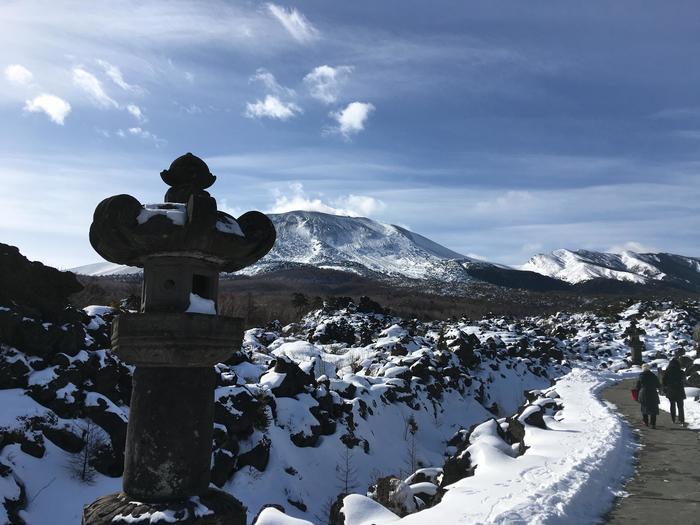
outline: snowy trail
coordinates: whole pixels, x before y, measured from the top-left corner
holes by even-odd
[[[576,524],[596,523],[611,506],[616,493],[633,472],[635,444],[628,427],[610,405],[599,399],[598,394],[602,389],[621,379],[621,375],[581,369],[576,369],[560,379],[554,387],[565,405],[561,417],[546,419],[548,430],[526,425],[525,443],[530,447],[525,454],[516,458],[503,457],[502,461],[477,467],[475,475],[454,483],[437,506],[403,518],[379,520],[372,516],[366,521],[353,522],[353,525],[396,523],[407,524],[443,523],[486,524]]]

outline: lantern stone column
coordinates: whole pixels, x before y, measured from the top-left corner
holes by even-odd
[[[627,334],[628,344],[631,349],[631,360],[633,365],[642,365],[643,361],[642,351],[644,350],[644,344],[640,339],[640,330],[636,318],[632,318],[630,324],[625,333]]]
[[[84,508],[83,525],[101,525],[149,519],[152,524],[155,511],[169,523],[190,524],[233,525],[246,523],[245,508],[230,495],[209,487],[216,375],[212,366],[227,359],[242,344],[243,320],[216,315],[219,272],[238,270],[255,262],[271,249],[276,235],[271,221],[260,212],[249,212],[236,219],[216,209],[216,201],[205,191],[216,179],[202,160],[189,153],[174,161],[160,176],[170,186],[163,204],[143,205],[130,195],[118,195],[104,200],[97,206],[90,232],[91,245],[108,261],[144,268],[141,312],[121,314],[113,322],[112,351],[125,361],[135,366],[127,434],[122,492],[105,496]]]

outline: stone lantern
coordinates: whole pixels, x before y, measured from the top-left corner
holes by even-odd
[[[102,497],[84,509],[83,524],[89,525],[142,522],[163,523],[235,525],[246,523],[245,508],[232,496],[209,487],[216,374],[212,366],[229,358],[241,344],[243,328],[241,319],[216,315],[219,273],[236,271],[254,263],[270,250],[276,238],[274,226],[264,213],[248,212],[237,219],[217,209],[215,200],[206,190],[216,179],[202,160],[188,152],[160,174],[169,187],[163,204],[142,204],[130,195],[118,195],[106,199],[97,206],[90,230],[90,241],[95,250],[108,261],[144,268],[141,312],[120,314],[113,322],[112,349],[122,360],[135,366],[126,441],[123,492]]]

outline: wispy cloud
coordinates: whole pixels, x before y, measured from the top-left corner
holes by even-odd
[[[106,93],[99,79],[89,72],[80,67],[74,67],[72,73],[73,84],[89,95],[92,100],[101,107],[107,108],[111,107],[118,108],[119,104]]]
[[[253,103],[246,103],[245,117],[253,119],[260,118],[270,118],[285,121],[303,112],[302,109],[293,102],[284,102],[274,95],[267,95],[264,100],[258,100]]]
[[[352,102],[339,112],[331,112],[330,116],[336,121],[338,125],[330,130],[337,132],[347,138],[364,130],[366,122],[370,114],[376,109],[371,103],[359,102]]]
[[[264,68],[259,68],[253,76],[251,76],[250,81],[253,82],[257,81],[262,83],[264,85],[268,92],[279,95],[290,97],[296,96],[295,90],[281,85],[270,71]]]
[[[335,103],[338,99],[340,92],[342,86],[353,69],[351,66],[342,66],[332,67],[327,65],[323,65],[315,68],[305,76],[303,80],[311,96],[326,104],[330,104]]]
[[[350,194],[338,197],[328,202],[324,202],[321,196],[313,196],[305,192],[302,182],[289,183],[284,192],[278,188],[274,190],[275,201],[270,210],[271,213],[282,213],[299,210],[306,211],[312,211],[347,216],[369,216],[382,211],[386,208],[386,204],[382,201],[371,196]]]
[[[33,78],[32,72],[21,64],[13,64],[7,66],[4,71],[5,76],[7,80],[14,84],[19,85],[26,85],[30,84]]]
[[[137,92],[142,92],[142,88],[138,85],[127,83],[124,79],[121,70],[116,66],[104,60],[97,60],[104,70],[106,75],[119,87],[125,91],[139,93]]]
[[[129,104],[131,105],[127,105],[126,109],[137,121],[142,122],[146,122],[147,120],[140,107],[134,104]]]
[[[147,130],[140,127],[132,127],[127,130],[130,135],[153,141],[157,147],[166,143],[167,141],[161,138]],[[124,132],[119,136],[124,136]]]
[[[281,6],[268,2],[267,7],[268,11],[277,19],[294,39],[301,43],[306,44],[311,42],[319,38],[319,31],[308,21],[304,15],[294,8],[287,9]]]
[[[71,112],[71,105],[66,101],[57,96],[49,94],[42,94],[25,102],[24,110],[28,112],[44,112],[55,124],[64,125],[65,117]]]
[[[659,251],[652,246],[648,245],[635,241],[628,241],[624,243],[611,246],[604,251],[611,253],[621,253],[626,251],[630,251],[640,253],[655,253]]]

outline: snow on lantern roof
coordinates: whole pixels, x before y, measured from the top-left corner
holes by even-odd
[[[108,261],[120,264],[143,267],[146,260],[153,257],[167,256],[194,257],[208,261],[216,265],[220,271],[235,271],[250,265],[264,256],[273,246],[276,236],[275,228],[267,216],[257,211],[245,213],[237,219],[217,209],[216,201],[205,189],[212,185],[217,178],[209,172],[206,162],[189,153],[175,160],[168,169],[161,172],[161,178],[170,186],[165,197],[165,203],[153,204],[142,204],[130,195],[122,194],[105,199],[96,208],[90,230],[90,240],[94,249]]]

